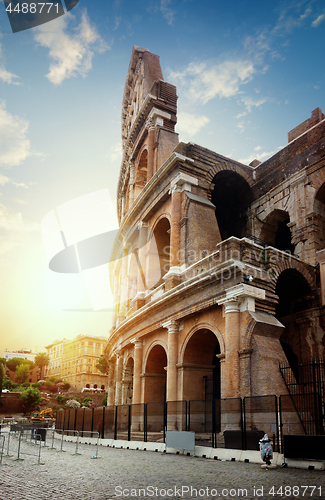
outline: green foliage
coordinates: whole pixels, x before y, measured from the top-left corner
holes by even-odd
[[[30,370],[34,368],[35,366],[35,364],[31,361],[27,359],[17,357],[13,357],[15,358],[12,358],[6,362],[6,366],[8,367],[10,371],[14,371],[15,373],[17,366],[18,366],[22,364],[26,364],[30,366]]]
[[[29,375],[31,370],[30,365],[26,363],[22,363],[16,367],[15,374],[17,382],[18,381],[25,382],[25,381]]]
[[[27,382],[22,383],[20,384],[20,388],[25,389],[31,385],[31,383]]]
[[[24,411],[35,408],[41,401],[41,397],[40,392],[36,389],[32,387],[29,387],[22,391],[20,398],[22,402],[24,410]]]
[[[99,358],[97,365],[96,363],[96,367],[101,373],[105,374],[108,374],[108,363],[104,355]]]
[[[63,384],[62,389],[64,391],[68,391],[71,386],[71,384],[67,382],[64,382],[64,386]]]
[[[35,388],[39,389],[41,384],[37,382],[35,383],[31,383],[31,386]]]
[[[85,397],[82,402],[82,406],[89,407],[91,407],[92,400],[93,399],[89,397]]]
[[[4,357],[0,357],[0,363],[4,365],[5,367],[6,363],[6,359]]]
[[[56,397],[57,404],[58,403],[64,405],[68,399],[69,398],[60,394],[59,393]]]
[[[107,406],[107,396],[105,396],[102,401],[102,406]]]
[[[41,353],[36,354],[34,361],[35,365],[41,368],[48,365],[49,363],[50,358],[49,357],[45,352],[41,352]]]
[[[11,381],[7,375],[4,376],[3,385],[3,389],[13,390],[17,388],[18,386],[19,385]]]

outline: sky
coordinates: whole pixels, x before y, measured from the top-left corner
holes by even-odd
[[[121,106],[125,81],[133,45],[144,47],[159,55],[164,79],[177,86],[179,141],[195,143],[246,164],[255,159],[264,161],[286,145],[288,132],[310,116],[312,110],[319,106],[325,112],[325,4],[323,0],[236,0],[229,2],[218,0],[82,0],[70,13],[41,26],[13,34],[3,4],[0,0],[0,319],[1,323],[0,352],[25,348],[41,351],[55,339],[72,338],[81,333],[108,337],[111,324],[111,307],[94,310],[83,274],[63,274],[50,271],[42,237],[42,222],[47,215],[77,199],[87,200],[93,193],[107,191],[114,207],[116,203],[116,189],[121,159]]]

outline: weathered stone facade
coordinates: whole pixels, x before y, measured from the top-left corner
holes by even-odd
[[[158,56],[134,46],[125,87],[122,112],[123,157],[118,186],[118,208],[121,236],[115,245],[111,269],[116,307],[115,321],[105,351],[110,366],[108,404],[242,397],[269,394],[286,394],[287,390],[279,370],[279,364],[323,355],[325,343],[324,329],[323,252],[325,245],[325,118],[320,109],[313,110],[311,117],[288,134],[289,144],[263,163],[255,161],[248,166],[191,143],[179,143],[175,131],[177,104],[176,88],[163,80]]]

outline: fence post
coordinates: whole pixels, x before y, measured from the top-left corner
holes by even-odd
[[[114,440],[118,439],[117,438],[117,412],[118,407],[119,406],[115,405],[115,409],[114,424]]]
[[[241,399],[240,400],[241,420],[241,424],[242,442],[242,450],[246,450],[246,444],[247,446],[246,439],[246,415],[245,398]]]
[[[77,433],[76,448],[74,455],[82,455],[78,452],[79,440],[79,433],[80,432],[76,431]]]
[[[84,424],[85,412],[86,408],[84,408],[83,411],[82,427],[82,436],[83,438]]]
[[[94,431],[93,429],[94,419],[94,406],[92,409],[92,415],[91,430],[91,438]]]
[[[188,429],[187,426],[187,414],[188,416],[187,408],[188,404],[187,406],[187,399],[185,402],[185,431],[189,430]]]
[[[279,444],[279,424],[278,407],[278,398],[275,394],[275,403],[276,421],[276,436],[277,444],[276,451],[278,452],[280,451]]]
[[[128,405],[128,441],[132,440],[131,439],[131,431],[130,433],[131,429],[131,406],[133,405]]]
[[[167,421],[167,401],[164,401],[163,406],[163,442],[166,443],[166,439]]]
[[[76,431],[77,419],[77,414],[78,410],[76,407],[75,412],[74,427],[74,431]]]
[[[101,434],[101,438],[104,439],[104,435],[105,419],[105,408],[107,407],[103,406],[102,424]]]
[[[217,448],[216,429],[216,421],[215,423],[216,417],[216,409],[215,400],[214,398],[211,402],[212,406],[212,448]]]
[[[21,441],[21,437],[22,435],[20,431],[19,436],[18,448],[17,459],[14,460],[17,461],[21,461],[24,460],[20,458],[20,451]]]
[[[144,405],[144,442],[147,442],[147,403],[143,403]]]
[[[191,401],[189,401],[188,404],[188,431],[192,430],[191,429]]]
[[[280,423],[279,428],[280,426],[280,441],[281,445],[279,450],[282,454],[284,453],[283,448],[283,428],[282,411],[282,398],[280,394],[279,401],[279,409]]]

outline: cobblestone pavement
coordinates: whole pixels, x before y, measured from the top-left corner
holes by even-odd
[[[272,499],[325,499],[325,472],[287,468],[264,470],[257,464],[218,461],[186,456],[152,452],[117,449],[100,446],[97,460],[92,458],[95,454],[95,445],[79,445],[80,455],[74,455],[75,445],[71,443],[64,443],[65,452],[43,447],[41,453],[41,464],[37,464],[37,447],[31,444],[23,448],[25,452],[30,450],[34,455],[22,455],[24,461],[15,461],[16,456],[10,457],[4,456],[0,468],[0,500],[103,500],[136,498],[145,500],[154,498],[163,499],[178,498],[191,499],[195,498],[206,499],[216,498],[227,499],[267,500]],[[55,443],[59,450],[59,442]]]

